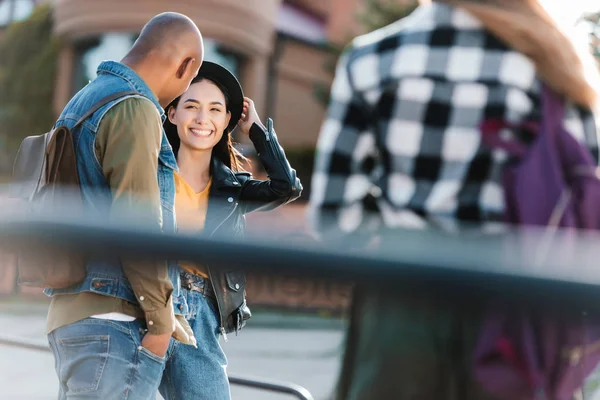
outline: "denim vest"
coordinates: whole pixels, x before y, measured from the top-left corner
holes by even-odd
[[[113,93],[124,91],[136,91],[139,95],[131,95],[112,101],[99,109],[79,127],[72,132],[75,147],[78,171],[83,199],[87,212],[100,216],[107,216],[112,198],[111,191],[95,153],[95,136],[104,115],[113,107],[129,97],[146,98],[154,103],[164,123],[165,112],[154,95],[144,81],[131,68],[116,62],[102,62],[98,68],[97,77],[74,96],[64,109],[55,125],[71,128],[82,115],[101,99]],[[66,289],[44,289],[48,296],[89,292],[121,298],[134,304],[139,304],[125,275],[118,259],[89,260],[86,266],[86,276],[83,282]],[[174,233],[176,229],[174,210],[175,191],[174,182],[174,172],[178,167],[171,147],[163,130],[159,159],[157,179],[159,184],[162,210],[162,230],[166,233]],[[187,309],[184,298],[180,294],[180,278],[176,262],[169,262],[169,276],[174,286],[173,299],[176,313],[185,313]]]

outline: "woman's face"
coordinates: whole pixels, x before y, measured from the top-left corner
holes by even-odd
[[[225,97],[221,90],[209,80],[203,80],[192,84],[189,88],[181,97],[177,107],[169,110],[169,120],[176,126],[181,143],[181,147],[185,147],[192,150],[211,150],[221,139],[230,119],[231,115],[226,109]]]

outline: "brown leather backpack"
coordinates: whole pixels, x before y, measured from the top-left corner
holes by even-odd
[[[134,91],[125,91],[112,94],[101,99],[84,114],[71,129],[64,126],[56,127],[49,132],[42,135],[28,137],[23,140],[18,151],[13,169],[13,178],[9,195],[26,203],[27,211],[44,216],[51,215],[59,210],[68,209],[70,217],[82,216],[83,203],[76,161],[76,155],[71,131],[78,127],[97,110],[110,102],[129,95],[138,94]],[[43,243],[28,243],[17,247],[18,285],[42,288],[65,288],[81,282],[85,276],[85,255],[78,252]]]

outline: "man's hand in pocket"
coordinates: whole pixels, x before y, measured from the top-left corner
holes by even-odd
[[[147,333],[143,338],[141,343],[143,347],[152,353],[160,357],[164,358],[168,350],[169,345],[172,334],[164,334],[156,335]]]

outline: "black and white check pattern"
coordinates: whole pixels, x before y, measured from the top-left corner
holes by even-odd
[[[479,21],[465,11],[435,3],[420,8],[407,18],[382,29],[356,39],[342,55],[336,72],[328,114],[320,135],[309,209],[311,224],[322,233],[346,233],[379,228],[382,222],[388,227],[405,226],[426,226],[426,221],[443,223],[494,221],[500,216],[504,207],[500,176],[507,157],[502,151],[490,151],[482,146],[479,125],[485,119],[500,118],[513,123],[539,118],[540,86],[533,63],[522,54],[515,52],[486,32]],[[596,157],[598,151],[597,130],[592,113],[569,106],[566,124],[572,134],[590,147]]]

